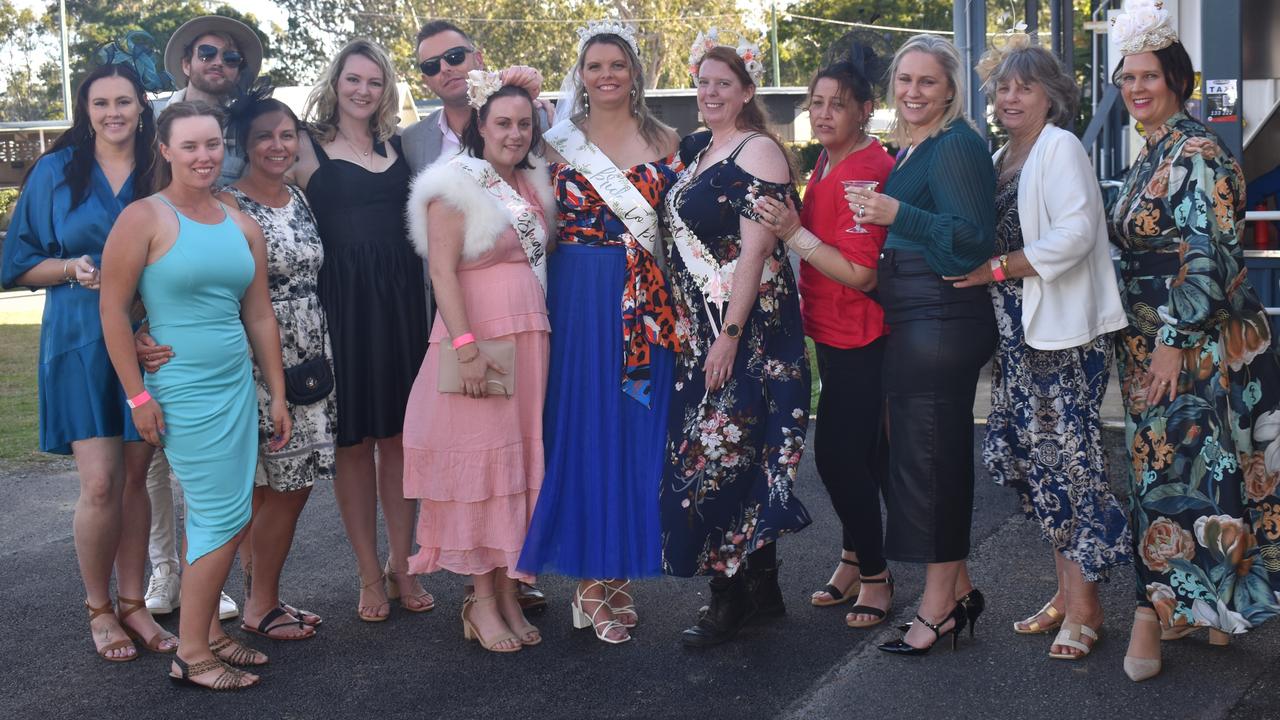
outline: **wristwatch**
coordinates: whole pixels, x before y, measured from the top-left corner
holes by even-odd
[[[731,323],[724,326],[724,333],[731,339],[736,339],[740,338],[742,330],[738,324]]]

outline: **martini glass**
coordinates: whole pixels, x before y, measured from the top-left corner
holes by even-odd
[[[869,190],[867,191],[875,190],[878,185],[878,181],[870,180],[844,180],[843,185],[846,192],[855,188]],[[859,213],[855,213],[855,222],[853,227],[847,229],[846,232],[857,234],[864,234],[869,232],[860,222],[861,217]]]

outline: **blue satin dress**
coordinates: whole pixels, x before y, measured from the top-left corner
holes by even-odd
[[[240,316],[241,300],[254,275],[256,264],[244,235],[229,214],[219,224],[203,224],[187,218],[161,197],[178,216],[180,228],[174,244],[167,253],[143,269],[139,287],[155,341],[173,347],[173,359],[145,378],[146,387],[163,411],[167,433],[162,437],[165,453],[182,487],[186,503],[186,556],[188,564],[225,544],[250,521],[254,475],[258,446],[257,402],[248,343]]]

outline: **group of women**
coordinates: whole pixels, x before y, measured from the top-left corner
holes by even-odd
[[[1078,661],[1101,639],[1097,585],[1113,566],[1136,562],[1139,600],[1124,669],[1136,681],[1160,672],[1159,643],[1207,626],[1218,644],[1276,614],[1277,479],[1270,446],[1280,438],[1280,381],[1266,317],[1240,265],[1243,182],[1238,164],[1184,108],[1195,78],[1187,54],[1168,27],[1133,30],[1115,80],[1147,139],[1108,220],[1084,148],[1067,130],[1079,92],[1053,56],[1021,36],[1004,36],[978,66],[1009,142],[993,158],[961,110],[967,72],[950,42],[925,34],[907,40],[886,73],[897,159],[866,131],[874,104],[872,58],[853,56],[818,71],[809,87],[809,119],[823,150],[805,188],[757,102],[758,49],[699,35],[690,62],[705,130],[681,139],[648,111],[635,32],[613,21],[584,27],[557,123],[540,128],[536,72],[467,73],[471,118],[456,153],[410,177],[395,131],[395,82],[386,52],[364,40],[344,47],[311,97],[306,127],[282,103],[253,95],[233,110],[250,171],[220,194],[211,193],[222,153],[219,111],[198,103],[174,103],[153,123],[139,80],[126,66],[99,67],[80,87],[74,126],[31,172],[4,249],[4,286],[49,287],[41,352],[41,448],[75,454],[82,480],[75,535],[98,654],[113,662],[137,657],[130,636],[174,657],[169,677],[221,690],[251,686],[267,656],[225,635],[215,617],[219,590],[242,537],[250,536],[255,567],[249,630],[278,640],[313,637],[320,618],[279,601],[279,576],[307,490],[331,477],[360,571],[359,619],[386,621],[391,598],[415,613],[435,606],[414,575],[443,569],[472,579],[461,617],[464,635],[494,652],[516,652],[543,639],[521,612],[517,584],[549,571],[576,578],[572,621],[608,644],[625,643],[640,619],[629,581],[661,574],[710,576],[710,600],[681,638],[690,647],[712,646],[783,612],[776,541],[811,524],[793,489],[808,427],[810,378],[804,336],[814,339],[821,382],[814,453],[843,530],[839,565],[813,605],[853,604],[844,622],[871,627],[889,616],[895,587],[888,560],[926,564],[925,590],[912,622],[880,650],[916,656],[976,625],[986,601],[967,573],[973,494],[973,404],[980,369],[995,355],[984,461],[997,481],[1014,487],[1053,549],[1058,587],[1042,609],[1013,627],[1018,634],[1057,631],[1049,656]],[[188,498],[186,573],[179,640],[138,610],[147,522],[141,481],[153,445],[163,445]],[[1132,513],[1126,518],[1108,484],[1099,420],[1113,341],[1119,354],[1129,442]],[[141,313],[173,357],[143,377],[131,335]],[[392,557],[380,566],[375,535],[378,500],[386,517]],[[429,324],[416,250],[427,260],[438,313]],[[107,585],[114,566],[122,596],[113,614]],[[1110,263],[1109,244],[1122,249],[1120,288]],[[165,171],[150,176],[153,134]],[[253,491],[259,461],[270,492]],[[800,257],[798,284],[787,251]]]

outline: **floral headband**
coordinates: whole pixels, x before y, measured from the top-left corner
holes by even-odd
[[[639,53],[638,44],[634,28],[614,20],[605,21],[589,21],[586,26],[576,30],[579,38],[577,49],[579,56],[590,40],[598,35],[615,35],[623,39],[638,57]]]
[[[696,79],[699,67],[707,52],[718,46],[725,45],[720,39],[719,30],[714,27],[698,34],[692,45],[688,61],[690,74]],[[764,66],[760,60],[762,52],[758,45],[740,38],[735,51],[743,61],[747,72],[753,83],[758,85],[762,80],[764,73]]]
[[[483,107],[490,97],[501,89],[504,84],[501,79],[499,73],[476,69],[469,71],[466,78],[468,101],[470,106],[478,110]]]
[[[1113,17],[1110,24],[1110,31],[1123,56],[1159,50],[1168,47],[1179,39],[1171,24],[1171,20],[1162,0],[1126,0],[1123,12]]]
[[[985,83],[1000,65],[1006,57],[1014,52],[1031,46],[1032,42],[1031,36],[1025,32],[1027,27],[1026,22],[1018,22],[1013,28],[1005,32],[994,35],[991,41],[991,46],[983,55],[974,68],[980,79]]]

